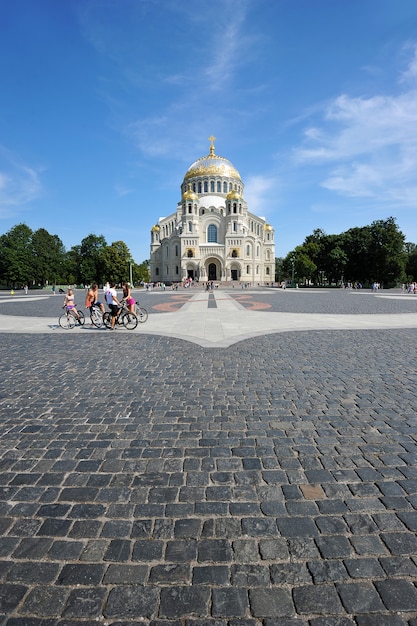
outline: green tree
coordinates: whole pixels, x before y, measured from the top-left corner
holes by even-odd
[[[284,258],[280,257],[276,257],[275,260],[275,281],[279,283],[281,283],[284,279],[285,274],[284,273],[284,269],[283,265],[284,261]]]
[[[25,284],[33,284],[34,278],[32,267],[31,243],[32,231],[26,224],[22,223],[15,226],[6,233],[0,237],[0,271],[1,281],[12,287],[22,286]]]
[[[73,246],[66,254],[64,262],[63,273],[64,277],[63,282],[73,285],[76,284],[82,284],[80,266],[81,262],[80,245]]]
[[[131,257],[129,249],[123,241],[117,241],[108,246],[104,249],[102,254],[104,275],[109,282],[115,282],[116,284],[120,284],[125,281],[129,281],[129,260]]]
[[[103,235],[90,234],[82,240],[79,251],[80,257],[79,261],[80,265],[80,282],[86,284],[91,284],[95,282],[100,283],[104,282],[104,266],[103,255],[107,245],[106,241]]]
[[[150,280],[150,275],[149,260],[145,260],[140,264],[133,264],[133,283],[147,282],[151,281]]]
[[[409,242],[405,244],[406,264],[405,268],[406,274],[406,280],[411,282],[417,280],[417,245]]]
[[[51,235],[46,229],[40,228],[32,234],[31,243],[33,276],[36,283],[43,286],[46,284],[55,284],[63,279],[63,274],[65,254],[65,249],[63,243],[57,235]]]

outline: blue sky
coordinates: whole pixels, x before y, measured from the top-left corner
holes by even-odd
[[[409,242],[417,243],[417,6],[416,0],[151,0],[0,0],[0,234],[22,221],[34,230],[41,227],[60,237],[68,250],[90,233],[104,235],[108,243],[123,239],[138,263],[149,257],[150,228],[159,218],[174,212],[180,197],[180,185],[190,164],[210,151],[208,137],[214,134],[216,153],[229,159],[241,174],[250,211],[265,217],[276,229],[276,256],[284,256],[317,227],[332,234],[393,216]]]

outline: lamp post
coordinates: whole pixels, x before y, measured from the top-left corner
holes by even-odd
[[[128,258],[129,268],[129,272],[130,284],[132,288],[133,286],[132,269],[133,260],[132,257],[130,257]]]
[[[291,258],[292,274],[291,287],[294,288],[294,284],[295,270],[295,256],[292,256]]]

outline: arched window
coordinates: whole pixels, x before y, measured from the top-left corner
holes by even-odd
[[[219,181],[217,181],[217,192],[221,192],[221,182]]]
[[[208,243],[217,243],[217,229],[216,225],[212,224],[211,223],[208,227],[207,234],[207,239]]]
[[[204,192],[208,192],[208,183],[206,180],[204,183]]]
[[[214,181],[210,181],[210,191],[213,192],[215,191],[215,183]]]
[[[233,222],[233,232],[237,232],[237,222]]]
[[[247,245],[246,250],[246,255],[249,256],[250,256],[250,245]]]
[[[223,185],[223,193],[227,193],[227,182],[224,182]]]
[[[266,274],[269,275],[270,273],[270,268],[268,267],[266,267]]]
[[[250,267],[248,264],[246,267],[246,273],[249,274],[250,274]]]
[[[202,191],[202,184],[200,181],[198,184],[198,193],[201,193]]]
[[[193,231],[192,225],[193,226],[191,221],[189,222],[188,223],[188,231],[191,232]]]

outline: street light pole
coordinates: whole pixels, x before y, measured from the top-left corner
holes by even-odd
[[[294,284],[295,270],[295,257],[293,256],[291,257],[292,271],[292,276],[291,287],[294,288]]]
[[[133,287],[132,270],[132,266],[133,260],[130,256],[128,260],[129,264],[129,271],[130,283],[131,287]]]

